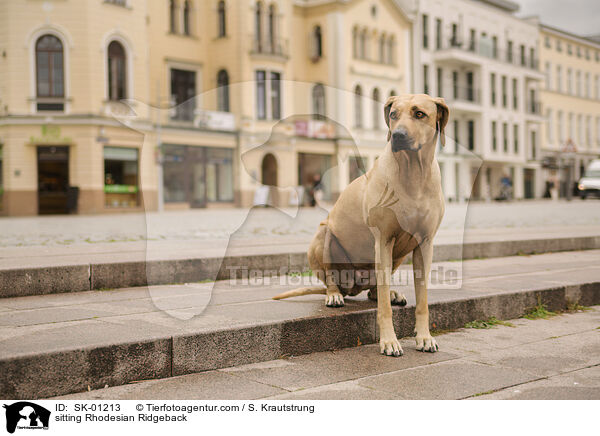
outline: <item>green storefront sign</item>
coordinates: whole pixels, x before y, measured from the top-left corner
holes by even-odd
[[[104,192],[106,193],[121,194],[126,194],[137,193],[138,191],[138,187],[133,185],[105,185],[104,188]]]

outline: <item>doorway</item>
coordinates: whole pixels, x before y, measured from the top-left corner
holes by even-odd
[[[38,173],[38,212],[40,215],[55,214],[64,214],[68,213],[67,202],[67,195],[69,184],[69,148],[65,146],[41,146],[37,148]]]
[[[535,197],[535,187],[534,183],[535,175],[535,169],[524,169],[524,195],[526,199],[531,199]]]
[[[261,167],[262,176],[261,177],[261,183],[264,185],[269,187],[269,198],[268,203],[272,206],[278,206],[278,198],[277,181],[278,177],[277,170],[277,163],[276,159],[273,154],[269,153],[264,156]]]

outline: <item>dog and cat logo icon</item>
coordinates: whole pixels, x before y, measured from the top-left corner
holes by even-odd
[[[2,405],[6,410],[6,429],[10,434],[14,433],[16,429],[48,429],[51,412],[45,408],[34,403],[25,401],[21,401],[8,405]]]

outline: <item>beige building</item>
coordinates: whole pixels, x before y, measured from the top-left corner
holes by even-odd
[[[560,185],[560,195],[565,197],[567,189],[573,189],[577,180],[583,173],[586,166],[591,160],[600,156],[600,43],[549,26],[541,25],[540,50],[541,67],[546,76],[541,96],[547,122],[543,133],[542,154],[546,180],[557,178]],[[569,170],[572,174],[569,187]],[[574,155],[566,153],[575,150]]]
[[[322,1],[114,0],[28,0],[21,2],[0,2],[0,176],[1,210],[5,216],[71,212],[94,213],[253,204],[263,202],[285,205],[295,201],[294,187],[305,185],[309,191],[317,175],[323,176],[324,196],[333,197],[353,178],[371,165],[383,146],[386,133],[381,111],[387,96],[411,90],[410,51],[410,20],[397,0]],[[262,183],[283,189],[271,189],[268,199],[261,190]]]

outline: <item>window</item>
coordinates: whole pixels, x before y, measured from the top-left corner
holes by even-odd
[[[577,46],[576,53],[578,58],[582,57],[581,56],[581,47],[579,46]]]
[[[567,71],[567,92],[572,95],[573,93],[573,77],[572,70],[570,67]]]
[[[583,97],[588,98],[592,98],[591,90],[590,85],[590,74],[586,72],[585,77],[584,88],[584,92]]]
[[[36,43],[36,67],[37,97],[64,98],[64,76],[63,53],[63,46],[60,40],[56,36],[50,35],[44,35],[39,38]],[[37,103],[37,110],[63,110],[63,103]]]
[[[389,95],[390,97],[395,96],[397,96],[397,94],[395,90],[391,90]]]
[[[229,202],[233,201],[233,152],[231,149],[211,147],[206,147],[206,164],[205,171],[206,200],[209,202]]]
[[[535,69],[537,69],[537,60],[535,54],[535,48],[531,47],[533,48],[530,48],[530,55],[529,64],[530,68]]]
[[[459,123],[458,119],[453,121],[454,134],[455,148],[455,152],[458,153],[460,142],[460,130]]]
[[[470,51],[474,52],[476,48],[476,30],[474,29],[470,29],[469,47],[469,51]]]
[[[360,32],[359,43],[359,58],[362,59],[366,59],[367,57],[367,32],[365,28],[364,30]]]
[[[572,55],[572,46],[571,44],[567,44],[567,53],[570,55]]]
[[[512,81],[513,104],[513,109],[517,110],[518,108],[518,82],[516,78],[513,78]]]
[[[175,105],[175,111],[173,117],[174,120],[188,121],[192,121],[194,117],[196,86],[196,75],[195,71],[191,71],[178,69],[171,69],[171,93],[172,99]]]
[[[456,23],[452,23],[452,28],[451,26],[452,31],[451,40],[451,46],[454,47],[458,47],[460,46],[460,42],[458,38],[458,26]]]
[[[266,75],[265,71],[260,70],[256,71],[256,75],[257,111],[257,119],[266,119]]]
[[[379,62],[382,63],[387,63],[386,54],[387,40],[385,34],[382,34],[379,39]]]
[[[354,26],[353,31],[353,56],[355,59],[359,58],[359,35],[358,28]]]
[[[513,61],[513,42],[509,40],[507,42],[507,62],[512,63]]]
[[[388,39],[388,57],[387,62],[390,66],[395,64],[395,41],[393,37],[393,36],[389,38]]]
[[[537,135],[536,131],[531,131],[531,159],[534,160],[536,159],[537,155]]]
[[[443,72],[442,68],[438,67],[437,70],[437,95],[440,97],[444,96],[443,95]]]
[[[504,152],[508,152],[508,123],[503,123],[503,150]]]
[[[514,153],[517,154],[519,153],[519,127],[516,123],[513,127],[513,137],[514,149]]]
[[[466,74],[466,97],[468,101],[475,101],[474,82],[474,73],[471,71],[467,71]]]
[[[324,86],[321,84],[316,84],[312,90],[313,114],[312,114],[314,119],[325,119],[326,114],[325,93]]]
[[[497,151],[497,123],[496,121],[492,121],[491,123],[492,143],[492,149],[494,152]]]
[[[110,147],[104,147],[104,181],[105,203],[105,207],[134,207],[138,205],[138,149],[132,148]]]
[[[218,37],[225,37],[226,35],[226,12],[225,1],[221,0],[218,4]]]
[[[491,103],[492,105],[496,105],[496,74],[491,72],[490,79],[491,99]]]
[[[573,113],[569,113],[568,115],[569,131],[569,138],[567,139],[574,140],[575,132],[574,116]]]
[[[170,0],[169,5],[169,28],[171,33],[176,33],[177,29],[176,23],[177,19],[176,6],[175,0]]]
[[[558,139],[561,144],[564,143],[565,139],[565,124],[564,116],[562,111],[558,111],[557,114],[558,134]]]
[[[184,2],[183,11],[183,33],[186,35],[191,35],[190,24],[190,4],[189,0],[185,0]]]
[[[495,59],[497,59],[498,55],[498,41],[497,36],[493,36],[492,39],[492,57]]]
[[[429,92],[428,76],[429,74],[428,69],[428,65],[424,64],[426,65],[423,65],[423,92],[424,94],[428,94]]]
[[[373,91],[372,97],[373,101],[373,114],[372,112],[373,120],[373,129],[377,130],[378,129],[380,128],[380,117],[381,119],[380,108],[381,104],[380,103],[380,92],[378,88],[374,88]]]
[[[592,140],[591,135],[592,137],[591,128],[591,117],[589,114],[586,118],[586,141],[587,147],[591,147],[592,143]]]
[[[600,146],[600,117],[597,117],[596,120],[596,140],[597,146]]]
[[[354,97],[355,127],[362,128],[363,124],[362,119],[362,88],[358,85],[357,85],[354,92],[355,96]]]
[[[229,79],[228,74],[226,70],[220,70],[217,75],[217,106],[218,111],[226,112],[230,112],[229,91]]]
[[[524,45],[520,45],[520,62],[521,66],[525,66],[526,64],[525,46]]]
[[[562,70],[560,65],[558,65],[556,69],[556,89],[558,92],[562,92],[563,88],[562,87]]]
[[[502,76],[501,81],[502,85],[502,106],[506,108],[507,106],[507,78],[506,76]]]
[[[600,76],[596,74],[595,79],[595,98],[598,100],[600,100]]]
[[[429,34],[428,26],[428,22],[429,18],[428,15],[424,14],[422,16],[422,26],[423,38],[422,42],[423,46],[424,49],[428,49],[429,44],[428,43],[428,32]]]
[[[546,113],[547,125],[547,134],[549,144],[554,142],[554,132],[553,117],[553,113],[551,109],[547,109]]]
[[[556,45],[556,49],[558,52],[562,52],[562,45],[561,40],[558,40],[557,38]]]
[[[456,99],[458,98],[458,71],[453,71],[452,74],[453,94],[453,98]]]
[[[313,38],[314,50],[313,55],[314,59],[318,59],[322,57],[323,53],[322,46],[322,33],[321,26],[318,25],[314,27],[313,34]]]
[[[126,62],[125,51],[122,45],[116,41],[112,41],[108,47],[108,99],[114,101],[126,98]]]
[[[438,49],[438,50],[442,48],[442,23],[441,19],[436,19],[436,49]]]
[[[277,72],[271,72],[270,76],[271,88],[271,103],[272,119],[276,120],[281,119],[281,74]]]
[[[474,122],[473,120],[469,120],[467,121],[468,131],[468,148],[470,151],[474,151],[475,147],[475,142],[474,144],[475,139],[475,135],[474,128],[475,130]]]
[[[546,48],[550,48],[551,47],[551,43],[550,38],[551,37],[545,36],[544,40],[544,44]]]
[[[349,182],[351,182],[362,175],[366,172],[367,160],[366,158],[358,156],[349,156]]]
[[[269,39],[271,52],[276,52],[277,43],[276,36],[277,32],[276,25],[276,7],[273,3],[269,6],[268,23]]]
[[[576,74],[576,95],[578,96],[582,96],[582,90],[581,75],[581,71],[577,71]]]
[[[583,118],[581,114],[577,115],[577,140],[580,146],[584,146],[584,131]]]
[[[551,90],[552,77],[551,76],[551,66],[550,62],[546,62],[545,65],[545,86],[547,90]]]
[[[262,36],[262,2],[258,1],[255,8],[255,37],[256,47],[258,52],[262,52],[263,39]]]

